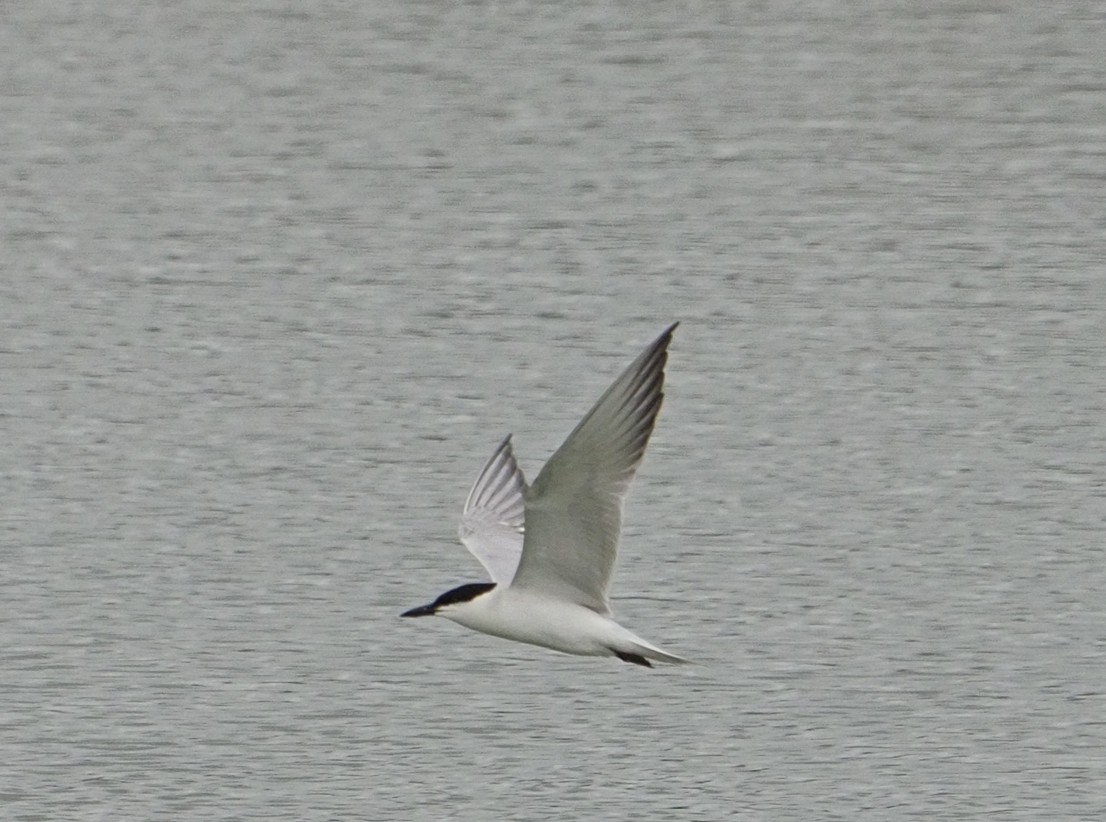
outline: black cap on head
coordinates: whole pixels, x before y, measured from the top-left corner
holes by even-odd
[[[496,583],[470,583],[455,588],[442,594],[431,604],[414,608],[403,613],[400,617],[413,617],[434,615],[438,609],[444,606],[470,601],[496,587]]]

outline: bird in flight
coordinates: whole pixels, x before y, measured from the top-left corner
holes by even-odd
[[[513,454],[510,435],[503,440],[480,472],[466,500],[459,530],[461,541],[485,567],[492,581],[465,584],[445,592],[429,604],[405,611],[402,617],[441,616],[479,632],[577,655],[616,657],[625,662],[651,667],[651,662],[684,663],[684,659],[647,642],[613,620],[608,601],[608,589],[618,549],[624,499],[653,430],[662,401],[667,348],[677,324],[670,326],[622,372],[543,467],[533,484],[528,487]]]

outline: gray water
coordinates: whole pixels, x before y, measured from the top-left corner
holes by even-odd
[[[1099,3],[278,3],[80,3],[6,2],[0,15],[3,78],[0,123],[0,817],[13,820],[282,819],[1100,820],[1106,816],[1106,576],[1103,546],[1106,481],[1106,21]],[[665,410],[630,499],[613,605],[627,626],[699,665],[648,671],[609,660],[570,658],[397,614],[482,573],[453,536],[459,508],[474,474],[507,431],[530,478],[617,371],[666,324],[678,318]]]

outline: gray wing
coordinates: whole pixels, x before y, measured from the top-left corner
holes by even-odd
[[[607,593],[620,537],[623,500],[650,438],[663,397],[664,366],[675,323],[638,356],[608,389],[543,468],[525,497],[525,536],[522,557],[511,586],[537,590],[578,603],[604,614],[609,612]]]
[[[480,473],[471,489],[465,504],[459,529],[459,535],[462,542],[487,570],[494,582],[508,584],[514,575],[522,551],[525,512],[524,499],[526,483],[511,450],[511,438],[509,434],[499,445]]]

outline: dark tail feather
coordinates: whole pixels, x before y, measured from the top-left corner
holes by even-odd
[[[622,661],[650,668],[652,667],[651,663],[644,657],[638,654],[626,653],[615,650],[612,652]]]

